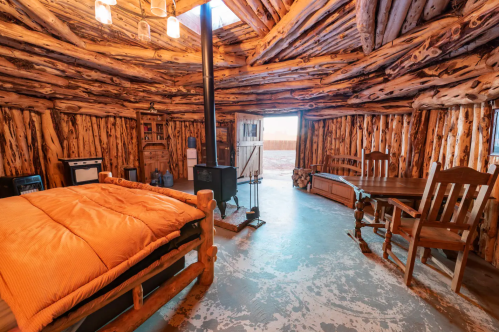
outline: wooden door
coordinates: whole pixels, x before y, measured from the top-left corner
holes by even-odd
[[[236,128],[235,143],[236,149],[235,166],[238,167],[238,182],[244,182],[249,180],[250,172],[258,171],[260,175],[263,173],[263,116],[249,114],[237,113],[235,114]]]

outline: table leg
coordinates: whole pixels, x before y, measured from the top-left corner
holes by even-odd
[[[357,242],[363,254],[364,253],[371,253],[371,251],[366,243],[363,239],[361,233],[361,229],[363,226],[362,219],[363,221],[364,213],[363,209],[364,207],[364,198],[358,197],[356,204],[356,210],[354,211],[355,223],[355,230],[348,230],[348,235],[356,242]]]

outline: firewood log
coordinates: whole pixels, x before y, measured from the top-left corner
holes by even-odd
[[[361,41],[364,53],[367,55],[373,51],[375,43],[375,18],[377,3],[379,1],[361,0],[357,0],[356,5],[356,14],[357,28],[360,34]]]
[[[391,8],[389,17],[385,31],[383,39],[383,44],[386,44],[396,39],[400,33],[403,23],[408,11],[411,4],[412,0],[393,0]]]
[[[383,45],[383,39],[391,7],[392,3],[392,0],[380,0],[379,3],[376,26],[375,47],[377,49]]]

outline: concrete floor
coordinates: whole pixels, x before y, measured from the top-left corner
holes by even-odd
[[[393,262],[382,259],[382,244],[384,239],[369,229],[362,231],[374,254],[363,255],[344,231],[353,227],[353,211],[330,200],[291,187],[290,173],[284,172],[267,172],[262,183],[260,204],[263,217],[267,224],[256,230],[246,228],[238,234],[218,228],[215,241],[219,249],[214,284],[208,289],[192,284],[161,309],[137,330],[141,332],[160,331],[326,331],[499,331],[499,271],[474,255],[470,258],[461,293],[457,295],[450,290],[450,278],[431,265],[423,265],[418,261],[415,269],[413,285],[409,288],[403,284],[403,273]],[[240,203],[248,206],[248,185],[239,185]],[[179,182],[175,188],[192,192],[192,182]],[[406,257],[406,251],[394,245],[394,251],[401,257]],[[186,259],[192,261],[196,258],[192,252]],[[405,245],[403,240],[394,236],[395,241]]]

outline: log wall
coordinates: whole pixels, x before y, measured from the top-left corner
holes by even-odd
[[[115,176],[124,177],[124,166],[131,166],[139,168],[138,149],[138,143],[136,131],[136,120],[131,118],[109,116],[105,117],[77,114],[62,113],[52,110],[42,112],[5,107],[0,109],[0,176],[18,176],[24,174],[40,174],[46,188],[60,187],[65,185],[62,170],[62,164],[57,160],[62,157],[66,158],[103,157],[103,170],[110,170]],[[198,160],[201,160],[201,146],[200,142],[204,143],[204,123],[199,121],[172,121],[167,122],[167,137],[169,148],[169,163],[168,167],[176,179],[187,178],[187,167],[186,160],[187,138],[193,135],[197,140]],[[234,122],[218,122],[217,126],[232,126],[232,133]],[[234,141],[229,136],[229,142]]]
[[[316,121],[302,120],[299,141],[298,166],[309,168],[313,164],[322,163],[327,154],[361,156],[361,148],[371,151],[388,148],[390,152],[389,175],[396,177],[427,177],[432,162],[439,161],[445,169],[457,166],[467,166],[483,172],[487,171],[489,163],[499,163],[499,158],[489,156],[490,131],[492,111],[492,106],[488,103],[454,106],[447,109],[417,110],[411,114],[395,115],[354,115]],[[499,183],[497,183],[492,194],[495,199],[489,201],[485,213],[485,219],[480,227],[473,245],[476,252],[488,262],[499,268],[499,234],[498,230],[499,208]]]

